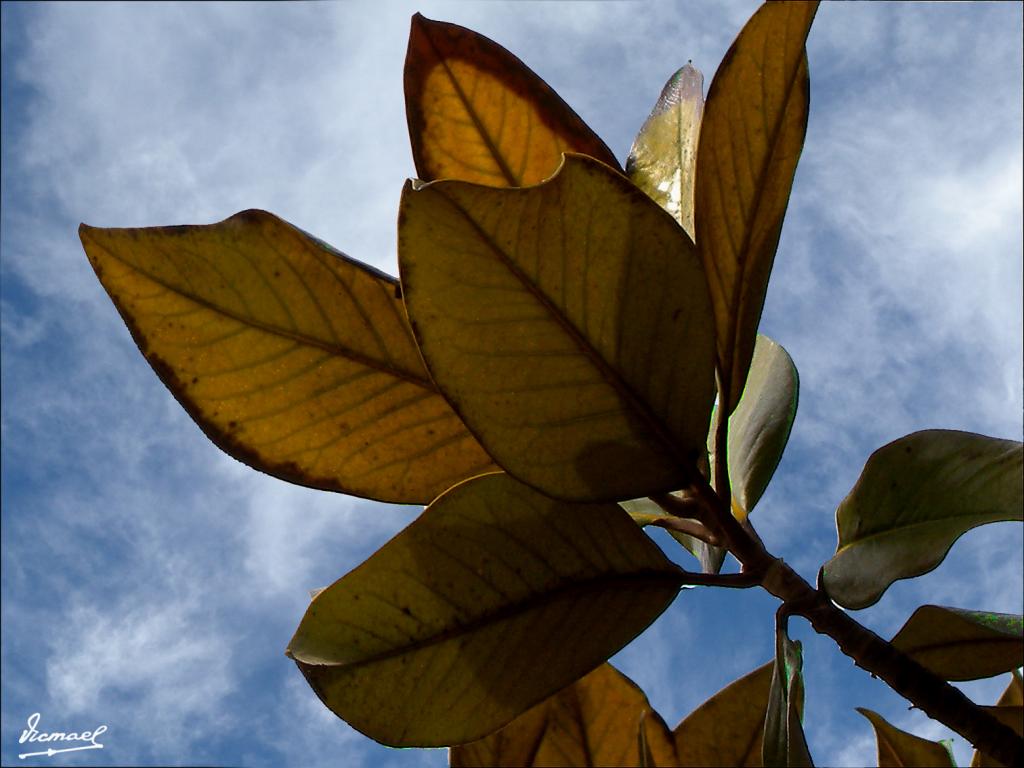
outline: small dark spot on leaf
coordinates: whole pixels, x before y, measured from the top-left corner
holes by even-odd
[[[198,383],[198,377],[193,377],[191,381],[192,384],[194,385]]]
[[[681,313],[681,310],[682,309],[678,308],[673,312],[672,317],[672,321],[676,321],[679,317]]]

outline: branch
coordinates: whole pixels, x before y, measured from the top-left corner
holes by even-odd
[[[943,723],[967,739],[975,748],[1008,766],[1024,764],[1024,740],[1010,728],[973,702],[960,691],[894,648],[891,644],[860,624],[832,602],[823,590],[814,588],[781,559],[773,557],[732,515],[729,508],[707,483],[699,480],[690,489],[707,507],[707,513],[716,516],[728,548],[743,565],[743,573],[757,579],[765,589],[783,601],[785,613],[804,616],[817,632],[833,638],[842,652],[851,658],[858,666],[886,682],[890,687],[932,718]]]

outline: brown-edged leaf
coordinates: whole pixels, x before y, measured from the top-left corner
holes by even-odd
[[[450,766],[623,766],[676,766],[678,762],[671,734],[664,722],[652,709],[644,693],[628,678],[606,662],[576,682],[527,711],[501,729],[480,740],[450,748]]]
[[[395,279],[352,260],[272,214],[251,209],[212,225],[122,229],[80,228],[80,237],[89,259],[143,354],[176,398],[208,436],[227,453],[257,469],[295,483],[392,502],[427,503],[453,483],[496,467],[431,383],[408,328]]]
[[[415,166],[421,180],[451,178],[497,186],[524,186],[537,183],[555,173],[563,152],[585,153],[617,169],[618,163],[609,149],[557,93],[510,52],[482,35],[455,24],[429,20],[417,13],[412,20],[404,77],[407,115]]]
[[[606,660],[651,623],[677,595],[685,577],[618,505],[559,502],[544,496],[501,472],[467,480],[443,494],[414,522],[353,571],[314,597],[287,650],[329,709],[371,738],[395,746],[442,746],[473,741],[491,733]]]
[[[589,157],[568,154],[558,173],[542,185],[503,190],[459,181],[438,181],[403,193],[399,227],[399,263],[404,294],[413,330],[434,381],[484,447],[507,472],[555,497],[579,500],[621,500],[679,489],[696,471],[696,460],[703,455],[713,394],[714,342],[707,289],[692,242],[675,221],[624,177]]]

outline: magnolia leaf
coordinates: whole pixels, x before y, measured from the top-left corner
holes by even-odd
[[[1016,669],[1024,664],[1024,619],[1021,615],[974,611],[930,605],[920,606],[890,642],[893,646],[944,680],[961,681],[985,678]]]
[[[742,768],[762,766],[762,744],[767,706],[772,680],[774,663],[769,662],[727,686],[690,713],[674,730],[674,738],[681,766],[717,766]]]
[[[885,445],[871,455],[853,489],[837,510],[838,551],[824,567],[824,584],[832,600],[847,608],[858,609],[873,605],[894,581],[920,575],[937,567],[957,538],[970,529],[991,522],[1024,519],[1024,497],[1022,475],[1022,443],[958,431],[930,430],[917,432]]]
[[[80,237],[92,265],[147,360],[180,403],[217,446],[250,466],[294,483],[392,502],[426,503],[457,481],[496,468],[429,379],[410,333],[394,279],[352,260],[268,212],[249,210],[212,225],[126,229],[80,228]]]
[[[501,729],[480,740],[450,748],[450,766],[636,766],[676,766],[678,762],[671,734],[664,722],[651,708],[646,696],[632,681],[606,662],[571,685],[530,709]]]
[[[1024,736],[1024,682],[1019,671],[1015,670],[1011,673],[1011,681],[994,707],[983,708],[1006,725],[1012,728],[1020,735]],[[976,750],[972,756],[971,767],[998,768],[1003,765],[987,755]]]
[[[614,504],[577,504],[555,501],[499,472],[462,482],[438,498],[414,522],[353,571],[320,593],[310,605],[287,650],[326,706],[366,735],[392,746],[439,746],[464,743],[487,735],[606,660],[651,623],[672,602],[684,580],[683,572]]]
[[[701,268],[690,239],[670,217],[621,175],[585,155],[568,155],[557,174],[544,184],[524,189],[497,189],[456,181],[440,181],[403,192],[399,228],[399,260],[403,289],[413,331],[434,381],[477,438],[504,470],[551,496],[588,501],[629,499],[684,488],[704,450],[713,395],[714,344],[710,304]]]
[[[620,502],[620,506],[627,511],[632,519],[642,527],[649,525],[657,525],[659,521],[666,517],[667,513],[650,498],[646,497]],[[696,558],[700,559],[700,545],[704,545],[703,541],[687,534],[668,528],[667,532]]]
[[[671,77],[664,87],[659,98],[633,143],[626,165],[627,174],[634,183],[677,220],[690,237],[694,239],[693,206],[697,145],[704,103],[702,73],[688,63]]]
[[[417,13],[412,20],[404,77],[408,124],[416,170],[421,179],[453,178],[496,186],[525,186],[538,183],[555,172],[565,151],[590,155],[615,168],[619,167],[614,155],[557,93],[509,51],[476,32],[453,24],[429,20]]]
[[[696,241],[707,274],[715,314],[719,371],[728,414],[735,409],[743,390],[755,344],[755,338],[794,175],[803,144],[808,117],[809,83],[805,42],[818,2],[773,2],[762,5],[745,26],[725,56],[709,88],[699,140],[696,177],[694,222]]]
[[[734,517],[743,520],[751,512],[767,487],[783,455],[797,410],[799,383],[797,371],[790,356],[782,346],[766,336],[758,335],[743,395],[729,422],[727,451]]]
[[[879,768],[899,768],[908,767],[937,768],[941,766],[956,767],[948,742],[938,742],[927,740],[896,728],[874,711],[858,707],[857,711],[869,720],[875,732],[877,743],[877,759]]]
[[[802,728],[802,717],[804,698],[804,685],[802,671],[802,651],[800,642],[790,640],[784,626],[780,625],[776,633],[776,653],[765,721],[762,749],[762,763],[769,768],[797,766],[801,768],[813,765]]]

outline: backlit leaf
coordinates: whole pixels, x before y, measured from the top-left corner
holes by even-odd
[[[699,140],[695,192],[695,237],[708,277],[718,333],[718,361],[729,414],[737,407],[755,346],[755,338],[794,175],[806,132],[809,100],[809,78],[804,44],[817,7],[817,2],[765,2],[747,23],[723,59],[709,89]]]
[[[1015,669],[1011,674],[1011,681],[994,707],[984,707],[984,709],[999,719],[1004,724],[1012,728],[1020,735],[1024,736],[1024,682],[1019,671]],[[989,756],[976,750],[973,755],[971,764],[972,768],[999,768],[1003,765]]]
[[[873,605],[893,581],[923,574],[938,566],[958,536],[975,527],[990,522],[1024,519],[1022,443],[958,431],[928,430],[907,435],[873,452],[850,494],[840,504],[836,515],[839,541],[836,555],[824,566],[824,584],[831,598],[846,608],[858,609]]]
[[[627,173],[632,181],[675,218],[693,239],[694,235],[693,210],[697,143],[703,111],[703,75],[690,63],[675,73],[665,85],[659,98],[633,143],[626,165]]]
[[[938,768],[942,766],[956,767],[948,744],[924,739],[894,727],[873,710],[857,707],[857,711],[869,720],[875,732],[877,743],[877,759],[879,768],[901,768],[905,767]]]
[[[681,766],[713,766],[751,768],[762,765],[762,744],[765,720],[774,664],[769,662],[725,687],[687,716],[674,730],[674,737]]]
[[[417,13],[412,22],[404,75],[407,116],[417,174],[424,180],[451,178],[497,186],[525,186],[537,183],[555,173],[563,152],[577,152],[592,156],[613,167],[619,167],[614,155],[557,93],[509,51],[476,32],[453,24],[429,20]]]
[[[780,627],[776,634],[776,655],[764,726],[764,735],[762,747],[762,763],[769,768],[798,766],[802,768],[813,765],[802,728],[802,718],[804,699],[804,685],[802,671],[802,651],[800,642],[790,640],[784,627]]]
[[[370,737],[393,746],[441,746],[468,742],[486,736],[600,664],[638,634],[668,606],[684,581],[682,573],[616,504],[576,504],[555,501],[500,473],[475,478],[455,486],[432,503],[420,517],[356,569],[319,594],[310,605],[287,651],[328,708]]]
[[[652,766],[676,766],[678,762],[671,734],[664,722],[651,708],[646,696],[635,684],[612,666],[606,663],[521,715],[501,729],[480,740],[451,748],[449,763],[453,766],[635,766],[644,764],[643,746]]]
[[[403,289],[413,330],[435,382],[490,454],[507,472],[555,497],[582,500],[622,500],[683,488],[704,451],[713,391],[713,332],[706,286],[691,240],[672,218],[620,175],[588,157],[572,155],[549,182],[525,189],[496,189],[455,181],[440,181],[403,192],[399,229],[399,259]]]
[[[891,641],[893,646],[945,680],[959,681],[986,678],[1024,666],[1024,619],[1021,615],[974,611],[930,605],[920,606]]]
[[[749,373],[741,400],[730,418],[727,451],[734,515],[742,521],[751,512],[767,487],[783,455],[797,410],[799,383],[797,371],[790,356],[782,346],[766,336],[758,335]]]
[[[620,502],[620,506],[627,511],[633,520],[642,527],[653,524],[666,517],[667,513],[652,500],[647,497]],[[672,529],[666,531],[687,550],[700,560],[700,547],[704,542],[689,535]]]
[[[224,451],[259,470],[298,484],[394,502],[425,503],[456,482],[495,467],[431,383],[408,329],[396,280],[348,258],[268,212],[251,210],[212,225],[126,229],[79,228],[81,240],[94,269],[149,363],[204,432]]]

